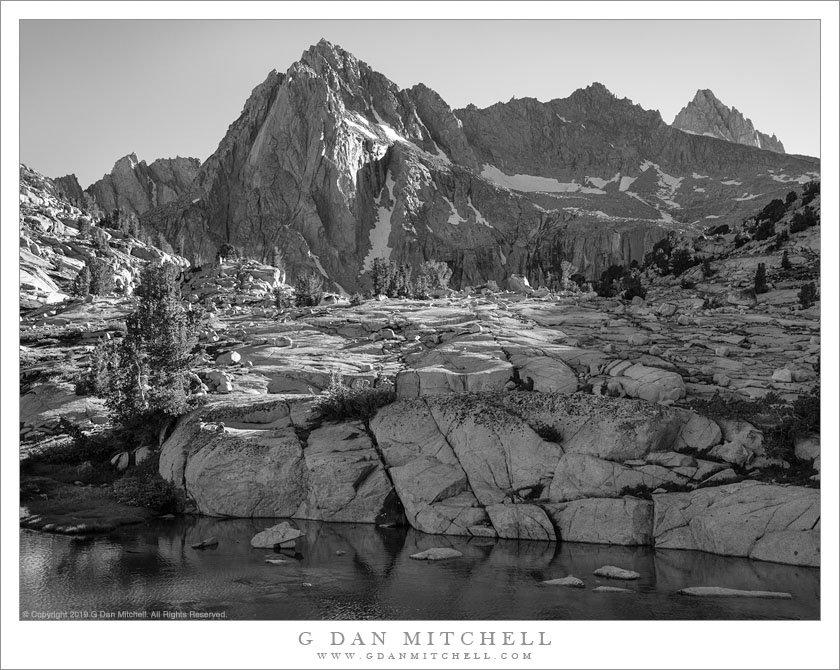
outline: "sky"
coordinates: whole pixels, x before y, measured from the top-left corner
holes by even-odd
[[[788,152],[820,156],[820,23],[814,20],[734,21],[708,20],[382,20],[25,20],[20,22],[20,161],[51,178],[75,172],[83,188],[108,173],[117,159],[131,152],[149,163],[158,158],[189,156],[204,160],[214,151],[250,93],[273,68],[283,72],[322,37],[346,49],[403,88],[422,82],[437,91],[454,109],[473,103],[481,108],[513,98],[532,97],[544,101],[564,97],[594,81],[648,109],[657,109],[668,124],[699,89],[711,89],[724,104],[737,108],[763,132],[777,135]]]

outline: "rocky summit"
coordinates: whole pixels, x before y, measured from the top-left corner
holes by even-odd
[[[102,208],[123,207],[142,215],[143,223],[197,264],[214,258],[219,248],[228,243],[252,258],[270,262],[281,252],[292,275],[311,270],[329,278],[334,287],[351,293],[365,286],[364,274],[377,256],[416,265],[425,260],[445,261],[452,269],[455,288],[494,281],[504,288],[511,274],[542,275],[565,258],[591,279],[611,265],[640,262],[653,245],[672,231],[699,231],[712,218],[732,225],[750,212],[753,199],[778,197],[819,175],[819,160],[780,154],[752,141],[749,147],[707,136],[705,127],[691,135],[665,123],[659,114],[615,96],[598,83],[557,100],[516,99],[484,108],[453,109],[434,91],[421,83],[404,90],[351,54],[323,39],[283,72],[273,71],[255,88],[214,153],[198,167],[190,158],[144,164],[131,155],[118,161],[112,173],[88,189]]]
[[[736,109],[725,105],[709,90],[698,90],[694,98],[676,115],[672,126],[685,132],[719,138],[727,141],[785,154],[784,145],[774,135],[770,136],[755,129],[752,122]]]
[[[820,565],[820,197],[817,161],[682,131],[597,84],[548,103],[527,99],[456,111],[424,84],[403,90],[350,54],[322,40],[284,73],[272,72],[253,92],[214,154],[201,165],[189,158],[145,164],[130,156],[86,192],[71,175],[54,181],[21,166],[20,208],[21,309],[21,443],[28,470],[22,490],[23,525],[73,534],[135,521],[145,487],[170,494],[185,511],[215,517],[282,518],[401,526],[485,542],[511,538],[539,543],[582,542],[698,551],[800,566]],[[115,430],[114,399],[95,396],[96,384],[120,367],[102,362],[102,350],[128,339],[148,290],[137,291],[144,269],[174,264],[169,296],[191,337],[182,387],[190,402],[141,445]],[[443,285],[391,291],[370,282],[384,260],[417,268],[425,261],[443,261]],[[281,549],[301,536],[294,524],[266,525],[258,547]],[[122,503],[110,521],[64,503],[106,499],[112,490]],[[442,544],[419,558],[460,560]],[[148,375],[138,378],[139,395],[156,392]],[[606,565],[605,579],[619,578],[625,569]],[[301,282],[309,271],[325,284]]]

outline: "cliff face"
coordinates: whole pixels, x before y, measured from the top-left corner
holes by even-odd
[[[291,276],[307,268],[322,273],[347,290],[358,290],[375,256],[414,264],[426,259],[444,260],[452,266],[454,286],[506,280],[511,273],[538,274],[560,260],[570,260],[587,276],[596,277],[611,264],[639,258],[670,229],[705,228],[708,218],[736,221],[750,210],[752,199],[783,196],[794,182],[810,181],[820,167],[817,160],[790,157],[680,131],[665,124],[659,114],[615,97],[599,83],[545,104],[529,98],[479,109],[452,110],[438,94],[422,84],[403,90],[341,48],[321,40],[284,73],[272,72],[253,92],[218,147],[197,172],[188,189],[155,192],[159,206],[145,209],[141,220],[197,261],[211,259],[222,244],[231,243],[248,255],[267,261],[282,253]],[[126,184],[115,191],[138,211],[153,200],[141,177],[146,172],[127,158],[116,165],[110,183]]]
[[[85,193],[79,183],[75,174],[71,174],[57,178],[53,180],[58,196],[77,207],[83,206],[86,200]]]
[[[726,106],[709,90],[698,90],[693,100],[678,113],[672,127],[693,133],[715,137],[739,144],[756,147],[779,153],[785,153],[784,145],[774,135],[770,136],[755,129],[751,120],[745,117],[737,109]]]
[[[110,173],[86,189],[100,207],[106,211],[119,208],[138,215],[152,208],[174,201],[189,188],[200,166],[200,160],[193,158],[158,159],[148,165],[143,161],[138,161],[137,156],[133,153],[118,160]]]

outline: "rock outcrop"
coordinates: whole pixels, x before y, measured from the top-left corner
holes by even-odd
[[[308,402],[284,397],[268,402],[217,401],[181,419],[173,435],[163,444],[160,473],[182,489],[203,515],[273,516],[340,521],[372,522],[403,517],[411,526],[425,533],[549,541],[559,540],[697,550],[800,565],[817,565],[819,560],[819,491],[747,482],[722,486],[707,485],[725,465],[671,450],[686,439],[685,426],[698,423],[688,412],[632,400],[579,394],[491,393],[426,396],[387,405],[366,426],[353,422],[328,423],[312,430],[312,417],[301,411]],[[627,495],[628,491],[654,492],[650,501]],[[660,493],[660,486],[676,486],[685,492]]]
[[[654,515],[653,538],[656,547],[678,549],[693,549],[731,556],[741,556],[776,562],[808,566],[819,565],[819,536],[820,520],[819,491],[800,487],[782,487],[754,482],[742,482],[688,493],[667,493],[654,496]]]
[[[736,109],[725,105],[709,90],[697,90],[695,97],[677,114],[672,124],[674,128],[701,135],[706,135],[732,142],[780,153],[785,153],[784,145],[774,135],[770,136],[755,129],[752,122]]]
[[[21,164],[19,194],[20,210],[19,233],[20,286],[21,306],[33,308],[46,304],[58,304],[69,297],[73,281],[85,264],[100,258],[110,267],[116,290],[123,296],[131,294],[141,268],[149,262],[167,261],[181,267],[187,266],[188,262],[179,256],[165,252],[120,230],[105,227],[89,208],[88,197],[80,197],[76,189],[78,184],[72,175],[56,182]]]
[[[132,153],[119,159],[110,172],[89,186],[86,190],[104,211],[119,209],[136,215],[140,215],[150,209],[175,201],[178,197],[187,192],[197,173],[201,162],[195,158],[186,158],[158,159],[147,165],[145,161],[138,161],[136,154]]]

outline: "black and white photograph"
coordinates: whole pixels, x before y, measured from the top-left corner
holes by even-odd
[[[522,3],[405,3],[269,3],[109,3],[3,2],[3,140],[3,648],[3,667],[555,668],[560,667],[837,667],[837,3]]]

